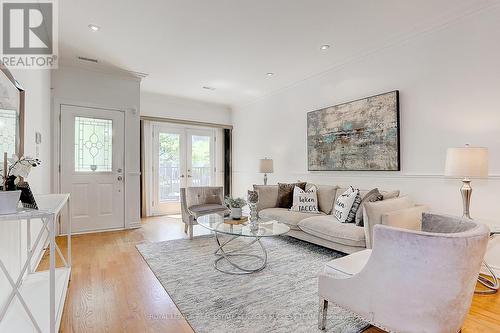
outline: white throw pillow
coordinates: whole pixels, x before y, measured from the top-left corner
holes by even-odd
[[[308,213],[319,213],[318,208],[317,190],[316,186],[312,186],[307,190],[305,191],[295,185],[293,196],[293,204],[290,210],[299,212]]]
[[[358,194],[359,190],[355,189],[351,186],[342,194],[335,200],[334,214],[338,221],[342,223],[345,223],[349,215],[349,213]]]

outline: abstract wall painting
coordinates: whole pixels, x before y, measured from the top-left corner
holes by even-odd
[[[308,171],[400,171],[399,100],[399,91],[390,92],[310,112],[307,115]]]

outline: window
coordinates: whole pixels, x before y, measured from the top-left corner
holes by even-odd
[[[112,120],[93,118],[75,117],[75,171],[78,172],[112,172]]]

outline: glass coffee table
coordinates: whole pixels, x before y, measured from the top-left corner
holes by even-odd
[[[260,238],[280,236],[287,233],[290,229],[287,225],[278,222],[274,220],[267,220],[259,219],[257,228],[253,231],[250,227],[248,220],[242,224],[231,224],[221,216],[217,214],[210,214],[197,218],[197,223],[202,226],[214,232],[217,245],[217,249],[214,253],[217,257],[214,263],[214,267],[218,270],[224,273],[237,275],[254,273],[262,270],[266,267],[268,255],[266,249],[262,243]],[[256,267],[251,267],[241,263],[237,263],[238,259],[244,259],[255,258],[260,264]],[[228,245],[235,240],[241,238],[249,239],[249,242],[245,242],[235,248],[229,249]],[[255,244],[259,244],[260,254],[243,253],[243,251],[248,249]],[[226,262],[232,266],[234,270],[229,270],[221,267],[221,262]],[[230,235],[228,239],[222,240],[220,235]]]

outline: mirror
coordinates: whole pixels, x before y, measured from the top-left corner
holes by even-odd
[[[14,153],[19,157],[24,155],[24,106],[25,91],[21,86],[14,78],[9,70],[0,62],[0,144],[0,154],[7,152],[10,158]]]

